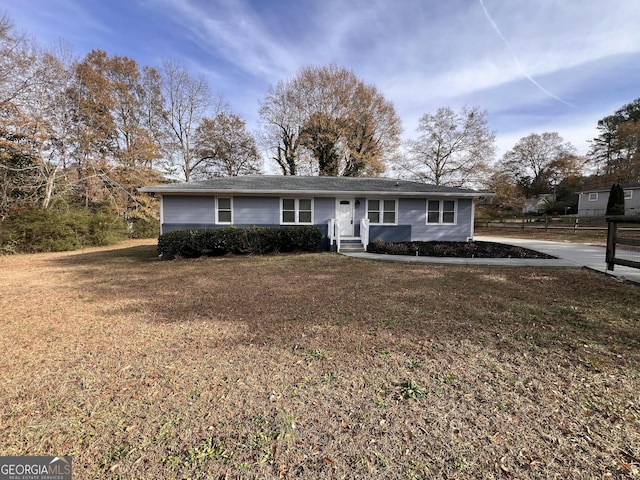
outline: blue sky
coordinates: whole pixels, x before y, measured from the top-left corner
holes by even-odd
[[[34,37],[44,47],[64,39],[80,58],[93,49],[104,49],[108,54],[129,56],[142,65],[158,66],[168,58],[207,78],[214,92],[223,96],[253,131],[258,125],[258,106],[269,86],[291,77],[303,66],[333,63],[350,69],[362,80],[377,87],[394,105],[404,124],[404,138],[417,137],[415,130],[420,116],[447,105],[457,110],[464,105],[475,105],[487,110],[490,128],[496,132],[499,156],[511,147],[518,139],[529,134],[555,131],[585,154],[588,148],[587,141],[596,135],[596,121],[640,96],[640,0],[17,0],[3,0],[1,7],[18,27]]]

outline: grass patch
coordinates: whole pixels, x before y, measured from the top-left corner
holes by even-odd
[[[0,257],[0,450],[5,455],[73,455],[77,478],[600,478],[633,478],[640,475],[640,288],[585,270],[448,266],[373,262],[326,254],[207,258],[161,262],[152,242],[131,241],[121,245],[78,252]]]

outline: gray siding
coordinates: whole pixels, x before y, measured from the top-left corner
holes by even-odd
[[[438,240],[451,241],[465,241],[470,237],[471,227],[471,220],[473,204],[471,199],[459,199],[457,202],[457,223],[453,225],[440,225],[426,224],[426,199],[401,199],[399,216],[400,223],[408,223],[412,224],[411,241],[434,241]]]
[[[182,229],[224,228],[228,224],[215,224],[215,197],[185,196],[174,196],[164,195],[163,200],[163,221],[161,233]],[[238,227],[255,226],[280,226],[280,197],[268,197],[234,196],[232,202],[232,212],[233,224]],[[314,198],[314,224],[321,232],[323,236],[323,246],[328,248],[327,236],[329,219],[335,217],[335,198]]]
[[[384,225],[371,225],[369,231],[369,241],[372,242],[379,240],[386,242],[404,242],[411,241],[411,235],[412,229],[411,225],[386,226]]]
[[[471,230],[470,226],[473,201],[469,199],[458,199],[457,204],[457,223],[453,225],[426,225],[426,198],[399,198],[398,203],[398,226],[380,225],[371,225],[370,230],[370,241],[380,240],[396,242],[405,241],[427,241],[436,240],[465,241],[469,238]],[[206,196],[163,196],[163,233],[178,229],[219,228],[227,225],[215,225],[215,198]],[[280,197],[270,197],[234,196],[232,201],[233,217],[233,224],[237,226],[280,226]],[[315,197],[314,202],[314,225],[321,229],[326,242],[328,220],[335,217],[335,207],[336,201],[334,197]],[[360,220],[366,217],[366,198],[359,197],[359,204],[355,208],[355,235],[360,236]]]
[[[457,201],[457,223],[453,225],[426,225],[426,214],[427,200],[423,198],[412,199],[404,199],[400,198],[398,206],[398,226],[374,225],[370,226],[370,242],[380,240],[393,242],[410,241],[434,241],[438,240],[451,241],[465,241],[469,238],[471,229],[472,199],[461,199]],[[363,215],[367,214],[363,210]]]
[[[233,197],[233,221],[235,225],[279,225],[280,205],[280,199],[277,197]]]
[[[162,196],[163,208],[163,223],[170,224],[194,224],[198,225],[215,223],[215,197],[207,196]]]
[[[594,201],[589,201],[589,193],[582,193],[579,195],[578,216],[604,216],[606,213],[606,209],[610,192],[602,192],[598,192],[598,200]],[[640,215],[640,189],[632,189],[632,197],[629,199],[625,199],[625,215]]]
[[[329,220],[335,217],[335,204],[336,200],[332,197],[330,198],[318,197],[314,199],[314,222],[316,225],[323,224],[326,226]],[[325,228],[325,235],[328,228]]]
[[[598,192],[598,199],[594,201],[589,201],[589,193],[584,193],[579,195],[578,216],[604,216],[606,211],[607,201],[608,203],[609,192]]]

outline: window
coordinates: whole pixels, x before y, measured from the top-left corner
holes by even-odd
[[[225,223],[229,224],[232,223],[232,217],[231,198],[217,198],[217,223],[223,224]]]
[[[589,193],[588,200],[589,201],[597,201],[598,199],[598,193]]]
[[[396,200],[388,200],[372,199],[367,201],[367,217],[372,224],[396,224],[396,207],[397,203]]]
[[[456,224],[456,200],[428,200],[427,205],[427,224]]]
[[[633,191],[634,190],[624,190],[624,198],[625,200],[630,199],[632,199]]]
[[[312,199],[303,199],[283,198],[281,205],[282,206],[281,223],[286,224],[312,224]]]

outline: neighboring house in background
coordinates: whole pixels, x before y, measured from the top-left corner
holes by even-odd
[[[493,194],[474,190],[430,185],[417,182],[383,178],[272,176],[252,176],[226,177],[197,182],[166,184],[139,189],[160,197],[160,212],[161,234],[180,229],[218,228],[231,225],[240,226],[268,226],[313,225],[321,230],[324,248],[340,248],[344,241],[364,245],[377,240],[394,242],[442,240],[447,241],[465,241],[473,239],[475,200]]]
[[[611,186],[596,188],[585,190],[579,193],[578,216],[604,216],[606,212]],[[640,215],[640,183],[631,183],[621,185],[624,191],[625,205],[625,215]]]
[[[543,212],[547,206],[549,204],[553,203],[556,199],[556,194],[539,194],[534,197],[525,199],[525,201],[522,212],[526,214],[527,213],[535,213],[537,214]]]

